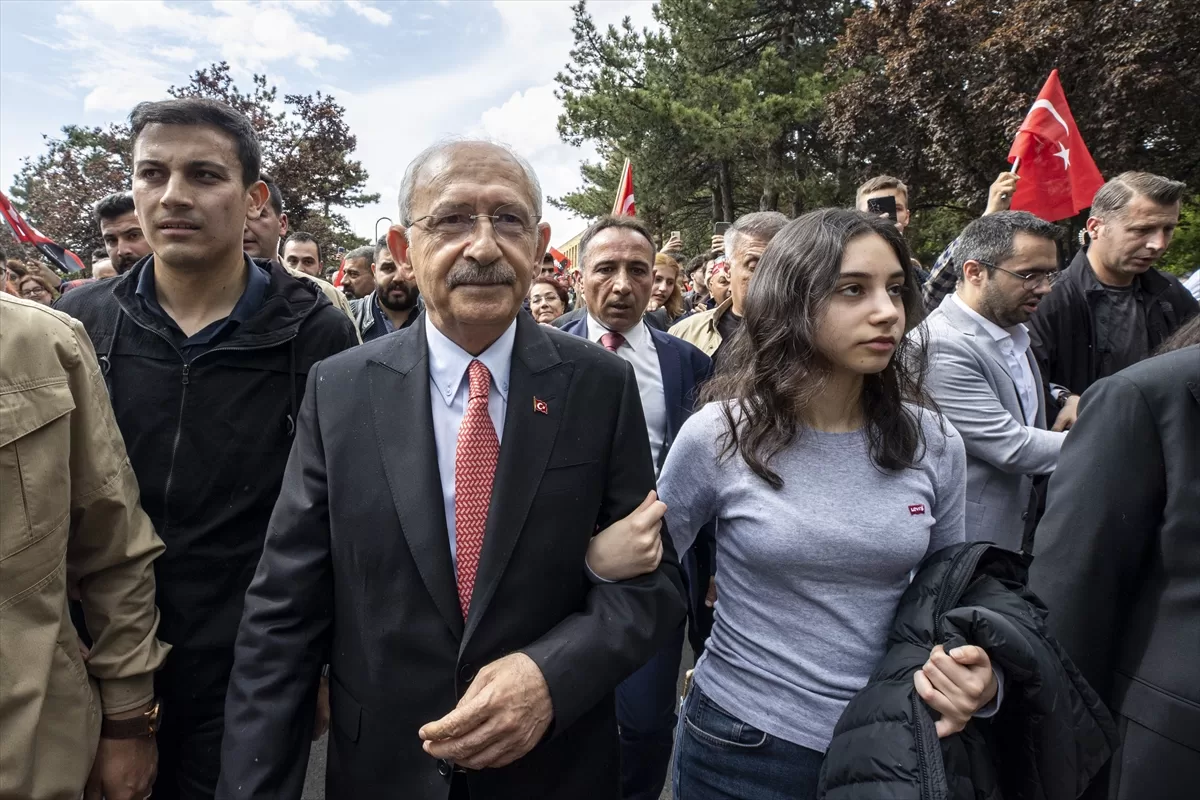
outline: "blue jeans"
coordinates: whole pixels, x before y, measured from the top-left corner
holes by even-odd
[[[743,722],[708,698],[693,684],[684,701],[677,728],[673,787],[675,800],[815,800],[823,754],[769,735]]]
[[[677,686],[685,627],[681,624],[664,645],[648,662],[619,685],[616,691],[616,713],[619,726],[622,796],[623,800],[658,800],[664,787],[673,744],[672,740],[676,721]]]

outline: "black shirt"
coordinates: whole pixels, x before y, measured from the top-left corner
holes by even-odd
[[[727,311],[718,318],[716,325],[722,341],[713,355],[714,373],[719,366],[721,357],[728,352],[728,346],[736,332],[740,329],[742,322],[742,317],[734,313],[731,306]]]

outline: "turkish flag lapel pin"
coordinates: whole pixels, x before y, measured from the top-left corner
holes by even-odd
[[[533,401],[533,410],[537,413],[548,415],[549,409],[546,402],[534,396]]]

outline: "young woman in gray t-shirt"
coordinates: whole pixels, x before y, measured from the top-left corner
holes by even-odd
[[[887,634],[909,576],[927,554],[964,539],[965,454],[962,440],[938,414],[921,406],[921,357],[905,334],[918,320],[920,297],[906,245],[891,222],[854,211],[826,208],[790,222],[767,247],[748,290],[743,326],[730,343],[728,358],[704,393],[709,402],[683,426],[661,472],[659,491],[677,553],[686,551],[705,522],[717,520],[717,602],[714,628],[684,703],[676,738],[674,786],[679,800],[802,798],[815,797],[819,768],[838,716],[884,654]],[[940,714],[939,736],[956,732],[996,695],[996,681],[986,653],[978,647],[959,648],[953,658],[938,647],[914,680],[920,696]]]

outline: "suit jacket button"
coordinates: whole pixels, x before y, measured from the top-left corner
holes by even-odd
[[[439,774],[444,778],[449,779],[452,771],[450,764],[444,759],[437,759],[437,766]]]
[[[459,670],[459,678],[463,683],[468,684],[472,682],[477,673],[472,665],[468,664],[463,664]]]

